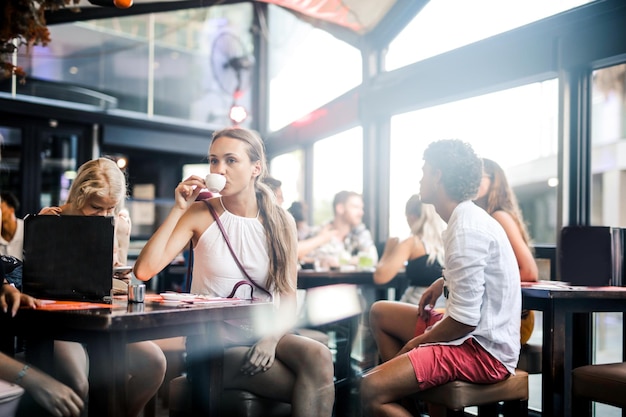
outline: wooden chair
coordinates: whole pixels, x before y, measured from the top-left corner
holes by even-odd
[[[455,381],[417,393],[414,397],[431,405],[446,411],[446,416],[464,416],[464,408],[472,406],[478,406],[479,416],[489,417],[498,415],[498,403],[504,400],[505,404],[503,412],[505,416],[514,417],[526,417],[528,413],[528,373],[518,368],[515,374],[503,381],[492,384],[476,384],[460,381]]]
[[[287,417],[291,415],[291,404],[263,398],[244,390],[224,390],[221,400],[222,417]],[[193,417],[191,406],[192,401],[191,394],[191,385],[185,375],[174,378],[170,383],[169,392],[169,417]]]

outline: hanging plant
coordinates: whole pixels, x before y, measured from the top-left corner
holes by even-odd
[[[9,77],[15,74],[23,81],[26,74],[23,69],[12,64],[12,54],[19,48],[24,46],[28,49],[34,45],[46,46],[50,41],[50,33],[46,25],[45,16],[45,10],[57,10],[70,4],[78,4],[79,0],[3,0],[0,12],[0,78]]]

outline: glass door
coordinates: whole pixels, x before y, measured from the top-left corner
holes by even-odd
[[[55,206],[62,205],[66,200],[71,183],[75,177],[78,166],[78,149],[81,136],[80,132],[70,130],[66,131],[48,130],[42,130],[39,135],[39,140],[41,168],[39,176],[41,185],[41,191],[39,195],[39,201],[40,207]]]
[[[77,168],[83,163],[94,156],[93,126],[89,124],[73,124],[54,119],[25,117],[6,113],[0,115],[0,191],[13,193],[20,203],[20,208],[15,214],[21,218],[29,214],[36,214],[43,207],[63,204]]]

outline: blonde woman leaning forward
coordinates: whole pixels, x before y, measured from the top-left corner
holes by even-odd
[[[88,216],[113,216],[118,206],[122,204],[126,196],[127,189],[125,176],[113,161],[107,158],[100,158],[86,162],[80,167],[69,191],[67,201],[62,207],[48,207],[41,210],[40,214]],[[135,416],[140,414],[147,403],[157,391],[165,377],[166,359],[160,348],[151,341],[128,344],[126,352],[129,366],[128,395],[128,417]],[[56,369],[61,380],[85,397],[88,391],[88,360],[84,347],[80,344],[72,342],[55,341],[55,353]],[[116,243],[118,237],[116,232]]]
[[[266,157],[262,140],[254,132],[240,128],[228,128],[214,133],[208,156],[211,172],[226,176],[226,184],[219,197],[194,203],[205,183],[201,177],[192,176],[181,182],[175,189],[175,204],[165,221],[147,243],[136,262],[134,271],[137,278],[147,280],[165,267],[192,240],[194,249],[192,292],[222,297],[228,296],[235,283],[246,278],[235,262],[207,205],[212,206],[223,224],[236,254],[249,276],[260,286],[266,289],[273,297],[258,288],[254,290],[255,297],[267,300],[273,299],[278,309],[276,317],[284,323],[276,323],[270,331],[248,345],[233,346],[225,350],[224,387],[244,389],[264,397],[291,402],[293,416],[331,417],[334,399],[333,366],[329,349],[321,343],[287,332],[295,315],[295,297],[297,274],[297,236],[293,218],[277,204],[273,193],[262,181],[267,174]],[[237,293],[237,297],[250,298],[249,288],[243,285]],[[188,355],[196,352],[188,340]],[[205,370],[187,368],[193,372],[209,372]]]
[[[530,238],[520,209],[516,198],[503,170],[495,161],[483,157],[483,175],[475,203],[487,211],[503,227],[512,246],[519,266],[521,281],[538,281],[538,269],[530,245]],[[522,310],[521,343],[525,344],[531,336],[534,326],[534,312],[527,310]]]

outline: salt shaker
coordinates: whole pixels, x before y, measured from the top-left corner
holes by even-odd
[[[128,301],[135,303],[143,303],[145,298],[145,284],[129,284],[128,289]]]

